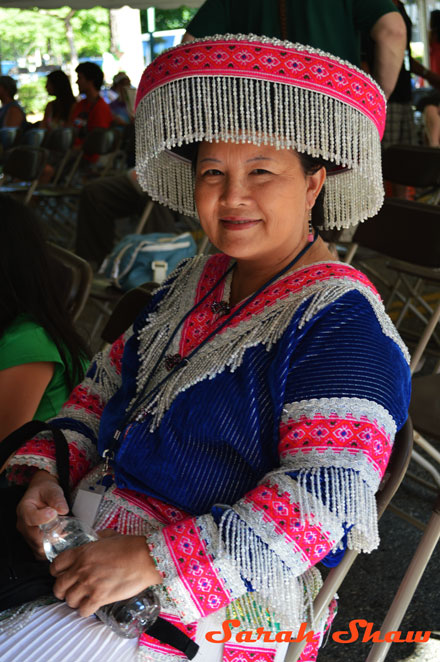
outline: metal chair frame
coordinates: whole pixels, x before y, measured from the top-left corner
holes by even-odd
[[[6,193],[19,194],[24,194],[24,204],[28,204],[33,196],[38,183],[38,180],[42,172],[47,159],[47,152],[44,148],[22,145],[11,149],[7,153],[3,168],[6,183],[2,183],[1,191]],[[13,182],[18,179],[22,183],[16,184]]]
[[[71,270],[73,276],[70,291],[68,297],[70,311],[73,322],[77,321],[83,310],[88,298],[90,292],[93,276],[92,269],[87,261],[62,247],[49,242],[50,249],[55,258]]]
[[[378,492],[376,496],[378,513],[378,517],[381,517],[401,483],[407,469],[411,455],[412,443],[412,424],[409,417],[405,424],[396,436],[390,461]],[[315,622],[320,620],[334,597],[358,555],[355,550],[347,550],[339,564],[331,569],[313,604],[313,611]],[[307,642],[305,641],[291,643],[284,662],[297,662]]]

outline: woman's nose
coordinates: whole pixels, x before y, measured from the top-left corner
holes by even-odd
[[[225,179],[221,199],[224,205],[230,207],[236,206],[241,204],[245,204],[249,196],[248,188],[242,178],[227,176]]]

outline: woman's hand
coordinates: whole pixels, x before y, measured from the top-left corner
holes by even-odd
[[[81,616],[88,616],[96,612],[99,607],[113,602],[131,597],[148,587],[162,582],[162,578],[156,568],[143,536],[126,536],[114,534],[97,541],[61,553],[51,564],[50,571],[55,578],[54,593],[57,598],[65,600],[70,607],[78,609]]]
[[[63,491],[55,477],[45,471],[38,471],[33,477],[26,492],[17,507],[17,528],[33,550],[36,557],[42,559],[46,558],[43,550],[42,535],[39,525],[47,522],[54,518],[57,514],[65,516],[68,512],[68,508]]]

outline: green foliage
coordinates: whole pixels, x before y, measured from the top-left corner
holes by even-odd
[[[45,88],[46,81],[46,77],[41,77],[36,80],[23,84],[19,85],[18,96],[19,101],[25,110],[26,114],[33,115],[43,113],[46,106],[49,100],[49,98]]]
[[[49,54],[52,62],[60,64],[70,59],[69,46],[66,37],[66,29],[64,19],[71,11],[67,6],[54,10],[46,10],[32,9],[28,10],[8,9],[0,9],[0,38],[1,58],[5,60],[29,56],[38,48],[42,54]],[[110,31],[109,27],[108,10],[98,7],[93,9],[76,11],[71,19],[73,28],[76,47],[80,57],[98,56],[109,49]]]
[[[197,11],[197,9],[192,9],[183,5],[179,8],[175,9],[156,9],[155,15],[156,17],[156,31],[185,28]],[[141,28],[143,33],[148,31],[147,16],[147,10],[141,10]]]
[[[72,19],[72,23],[75,37],[75,41],[79,57],[91,57],[100,55],[110,50],[109,10],[101,7],[97,7],[90,10],[84,10],[78,11]]]

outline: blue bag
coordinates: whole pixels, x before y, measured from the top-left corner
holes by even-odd
[[[134,234],[127,235],[116,246],[101,266],[100,272],[110,279],[113,285],[125,291],[132,289],[146,282],[155,282],[160,284],[184,258],[191,257],[196,254],[196,245],[192,235],[188,232],[179,235],[166,233]]]

